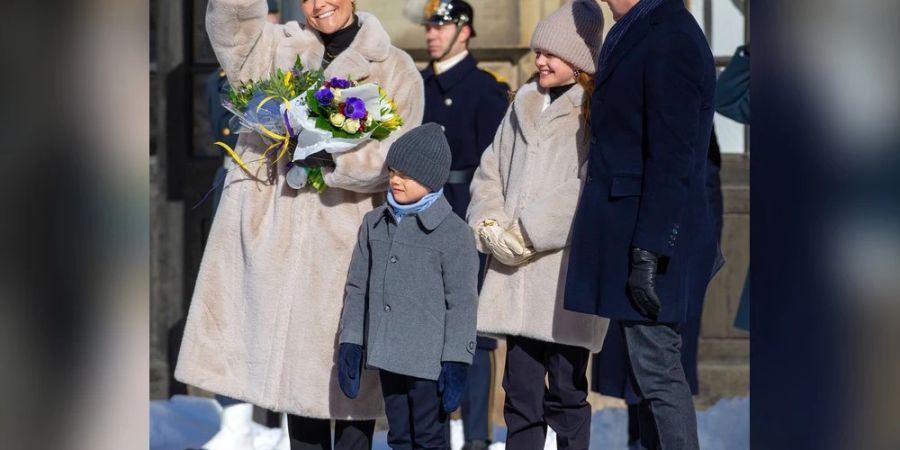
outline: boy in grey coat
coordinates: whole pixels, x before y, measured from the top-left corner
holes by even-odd
[[[441,191],[449,176],[451,156],[449,145],[439,125],[428,123],[411,130],[394,142],[387,155],[390,183],[387,202],[364,216],[349,270],[340,327],[337,373],[341,390],[351,399],[358,394],[364,348],[366,367],[379,369],[389,428],[388,441],[393,449],[443,449],[449,447],[445,435],[446,415],[458,407],[469,367],[476,349],[477,275],[479,264],[473,233],[465,222],[455,214]]]

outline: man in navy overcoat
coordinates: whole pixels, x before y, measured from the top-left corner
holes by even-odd
[[[575,218],[566,286],[565,307],[571,310],[620,320],[631,372],[641,397],[640,416],[641,443],[644,448],[697,449],[696,419],[690,392],[681,363],[679,325],[698,311],[713,270],[718,249],[705,187],[707,153],[714,110],[715,70],[713,58],[702,31],[681,0],[606,0],[616,20],[601,50],[591,109],[592,142],[585,183]]]

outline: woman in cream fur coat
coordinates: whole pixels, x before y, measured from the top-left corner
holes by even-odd
[[[479,250],[492,255],[480,295],[477,328],[479,333],[507,337],[507,360],[503,383],[506,394],[504,413],[508,428],[507,447],[516,449],[542,448],[547,424],[556,431],[559,449],[588,449],[590,427],[590,406],[587,402],[586,370],[590,353],[600,351],[608,320],[563,309],[568,240],[582,182],[580,175],[589,147],[588,102],[595,69],[595,51],[601,47],[602,15],[595,1],[570,1],[537,25],[530,44],[536,55],[537,75],[519,90],[490,147],[484,153],[470,188],[472,197],[466,218],[479,238]],[[548,373],[550,384],[546,396],[544,380]]]
[[[325,67],[325,76],[349,77],[362,83],[377,82],[394,98],[405,125],[384,141],[366,140],[350,151],[334,156],[335,169],[324,169],[327,190],[320,194],[308,186],[296,191],[285,184],[286,164],[283,160],[267,171],[264,163],[254,179],[240,168],[230,170],[205,250],[191,304],[176,373],[178,380],[204,389],[292,415],[289,421],[293,447],[298,439],[331,449],[330,420],[363,421],[355,430],[371,436],[374,419],[384,413],[377,372],[364,370],[359,396],[352,401],[340,392],[335,374],[336,341],[347,272],[363,214],[382,203],[387,188],[386,153],[391,143],[405,131],[421,124],[424,100],[422,79],[409,55],[391,45],[389,35],[374,15],[356,11],[354,0],[300,0],[308,23],[272,24],[266,20],[267,4],[264,0],[209,0],[205,24],[215,53],[231,84],[266,78],[275,68],[290,69],[298,55],[308,68]],[[242,133],[235,150],[247,162],[258,159],[267,146],[256,134]],[[338,423],[336,445],[341,448],[346,423]]]

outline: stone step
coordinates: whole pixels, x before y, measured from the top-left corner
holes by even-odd
[[[700,393],[695,399],[696,408],[702,409],[713,405],[719,400],[724,398],[743,397],[749,395],[750,375],[750,364],[732,363],[717,363],[701,362],[698,368],[698,373],[700,388]]]
[[[734,363],[749,364],[750,354],[750,344],[749,339],[739,339],[729,338],[725,339],[707,338],[701,338],[699,342],[698,353],[700,363],[708,362],[715,363]]]

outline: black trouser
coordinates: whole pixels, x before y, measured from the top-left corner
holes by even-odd
[[[291,450],[332,450],[331,420],[325,419],[307,418],[288,414],[288,422]],[[375,420],[351,421],[335,420],[334,450],[371,450],[375,424]]]
[[[695,450],[699,448],[695,413],[690,389],[686,380],[681,361],[681,338],[675,325],[637,322],[623,322],[622,326],[629,360],[629,365],[642,399],[638,409],[638,418],[641,448],[649,450],[663,449],[668,450]]]
[[[448,416],[443,409],[437,382],[393,373],[381,369],[380,376],[385,408],[389,429],[387,438],[389,446],[395,450],[419,449],[444,450],[449,448],[447,420]]]
[[[489,441],[489,405],[492,377],[491,350],[477,348],[472,363],[469,369],[466,386],[461,403],[461,411],[465,440],[467,442],[476,440]]]
[[[504,415],[507,426],[507,448],[517,450],[544,449],[547,424],[557,433],[557,449],[589,449],[591,417],[591,407],[587,401],[588,387],[586,375],[589,352],[584,348],[544,342],[510,335],[507,339],[507,357],[503,385],[506,395]],[[549,375],[549,388],[545,381],[545,375]]]

